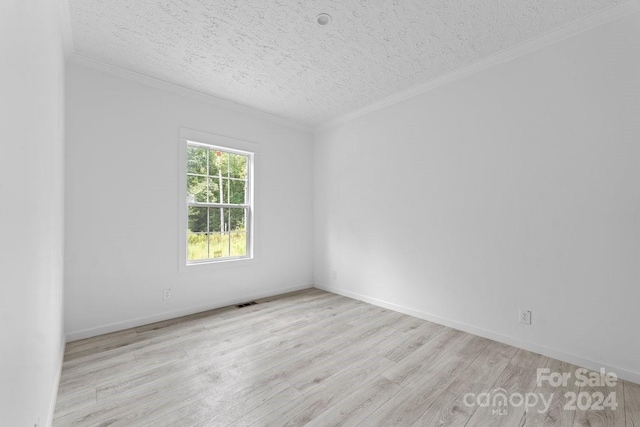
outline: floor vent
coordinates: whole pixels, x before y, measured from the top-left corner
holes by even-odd
[[[237,308],[241,308],[257,304],[257,302],[253,301],[237,305]]]

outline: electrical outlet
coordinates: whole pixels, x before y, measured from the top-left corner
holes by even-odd
[[[171,296],[171,289],[169,288],[165,288],[163,292],[163,300],[168,300]]]
[[[521,309],[520,310],[519,321],[524,324],[531,325],[531,310]]]
[[[333,281],[336,281],[337,279],[337,271],[333,271],[332,273],[332,277],[331,275]]]

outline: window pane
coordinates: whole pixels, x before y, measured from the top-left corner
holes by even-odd
[[[229,157],[229,153],[213,149],[209,151],[209,176],[216,176],[227,177]]]
[[[231,247],[231,256],[245,256],[247,252],[246,216],[246,209],[234,208],[229,209],[229,223]]]
[[[223,178],[222,181],[222,201],[219,203],[242,204],[246,204],[246,181],[237,180],[233,179],[229,179]]]
[[[229,210],[224,208],[210,208],[210,231],[219,231],[216,233],[210,233],[209,244],[210,258],[214,258],[229,257]]]
[[[209,236],[209,246],[210,258],[214,258],[229,257],[229,233],[211,233]]]
[[[221,203],[220,198],[220,180],[216,177],[210,177],[208,178],[209,186],[209,203]]]
[[[246,181],[238,180],[229,180],[229,203],[236,204],[246,204],[245,198],[246,190]]]
[[[220,208],[208,208],[209,212],[209,232],[220,232],[225,231],[225,225],[223,220],[220,220],[224,218],[223,213],[224,209]]]
[[[229,153],[229,177],[234,178],[246,179],[247,175],[247,171],[248,157],[244,155],[234,154]]]
[[[231,231],[246,231],[245,225],[246,223],[246,210],[241,208],[234,208],[226,210],[229,211],[229,222],[228,229]]]
[[[222,151],[224,152],[218,152],[221,154],[219,155],[220,161],[221,175],[224,177],[228,177],[229,167],[229,157],[230,153],[226,152]]]
[[[189,232],[194,233],[207,232],[208,221],[207,218],[208,209],[199,207],[189,207],[188,220],[188,228]]]
[[[193,203],[194,202],[207,202],[207,182],[205,177],[195,176],[187,176],[187,202]]]
[[[207,245],[207,234],[193,234],[189,233],[187,237],[187,257],[190,261],[206,259],[208,258]]]
[[[221,156],[217,156],[219,155],[217,154],[222,152],[214,150],[209,150],[208,154],[209,158],[209,169],[207,174],[210,176],[218,176],[220,169]]]
[[[198,147],[188,146],[187,149],[187,157],[188,161],[187,172],[194,174],[207,174],[207,149]]]
[[[225,178],[226,179],[222,179],[221,184],[222,182],[222,200],[224,200],[220,203],[230,203],[229,196],[229,180]]]
[[[242,231],[232,231],[230,236],[231,240],[231,256],[247,256],[247,239],[246,232]]]

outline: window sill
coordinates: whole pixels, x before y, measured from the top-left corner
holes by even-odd
[[[245,268],[254,265],[256,262],[255,257],[248,257],[244,258],[240,258],[220,260],[215,260],[192,263],[181,263],[178,270],[182,273],[187,272],[197,272],[211,270],[217,270],[231,268]]]

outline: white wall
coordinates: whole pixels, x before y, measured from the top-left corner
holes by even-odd
[[[640,342],[637,317],[640,285],[640,14],[634,14],[535,52],[346,123],[316,136],[314,152],[315,283],[319,286],[395,308],[592,367],[602,364],[615,368],[622,375],[640,382]],[[533,326],[526,326],[517,322],[519,307],[533,309]]]
[[[0,129],[2,137],[0,145],[0,301],[0,424],[4,426],[44,426],[50,422],[57,389],[63,347],[62,310],[63,207],[64,93],[64,56],[62,46],[58,2],[46,0],[3,0],[0,4]]]
[[[75,339],[245,300],[257,296],[275,294],[312,285],[312,185],[312,134],[258,118],[75,64],[69,64],[67,69],[66,244],[66,328],[68,339]],[[247,267],[222,266],[212,270],[178,273],[178,148],[180,127],[259,143],[259,169],[256,214],[256,262]],[[163,288],[173,289],[171,299],[162,301]]]

